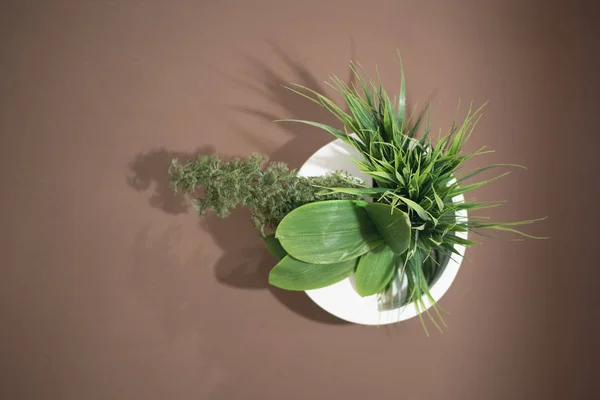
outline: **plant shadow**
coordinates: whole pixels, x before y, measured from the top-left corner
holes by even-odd
[[[175,215],[187,213],[189,209],[189,201],[183,196],[176,195],[171,188],[169,181],[169,175],[168,171],[173,159],[187,160],[198,154],[207,155],[214,155],[215,149],[211,146],[205,146],[190,152],[181,152],[171,151],[165,148],[153,149],[146,152],[138,154],[129,164],[129,173],[126,179],[128,185],[132,188],[139,192],[151,192],[148,202],[151,207],[159,209],[169,214]]]
[[[245,56],[250,68],[247,72],[247,81],[243,81],[238,78],[228,78],[233,82],[249,89],[266,100],[271,105],[283,109],[282,115],[256,108],[230,106],[232,110],[256,117],[265,122],[272,123],[277,120],[286,119],[309,120],[342,129],[341,123],[329,112],[324,108],[292,91],[288,87],[293,84],[301,85],[322,94],[326,93],[327,85],[318,80],[302,62],[294,59],[273,42],[268,42],[273,51],[283,62],[286,68],[291,71],[293,79],[288,79],[285,75],[253,56]],[[282,161],[288,164],[292,168],[297,169],[317,150],[335,139],[331,135],[317,128],[300,123],[288,122],[279,122],[279,126],[293,137],[284,145],[269,154],[271,160]],[[354,76],[348,66],[348,75],[347,84],[352,85]],[[254,136],[252,132],[242,129],[240,134]],[[354,47],[352,42],[352,59],[354,55]]]
[[[215,277],[222,284],[246,290],[266,289],[279,301],[297,314],[314,321],[327,324],[347,324],[347,322],[330,315],[315,304],[303,293],[282,290],[268,284],[268,272],[277,262],[270,254],[251,223],[248,211],[236,208],[229,217],[222,219],[214,215],[208,215],[199,221],[200,228],[210,233],[215,243],[222,249],[223,254],[214,267]],[[129,165],[128,185],[139,192],[150,192],[149,205],[172,215],[189,213],[190,198],[174,194],[169,184],[168,168],[174,158],[183,161],[199,155],[214,155],[216,150],[211,146],[205,146],[189,152],[172,151],[165,148],[154,149],[137,155]],[[284,88],[291,81],[258,59],[247,57],[250,66],[249,77],[250,82],[234,81],[262,95],[272,104],[283,107],[285,116],[278,116],[265,110],[233,107],[238,110],[270,122],[280,118],[307,119],[334,126],[338,125],[334,117],[319,106]],[[300,124],[287,123],[282,125],[286,131],[292,134],[292,138],[283,146],[268,154],[270,159],[285,162],[292,168],[297,168],[320,147],[332,141],[332,137],[323,131]],[[276,46],[272,45],[275,52],[292,72],[296,83],[324,93],[324,88],[303,64],[293,59]],[[253,132],[241,131],[242,135],[253,137]]]
[[[200,221],[200,227],[210,233],[215,242],[223,251],[223,255],[215,265],[214,270],[216,280],[222,284],[245,290],[267,289],[278,301],[297,314],[314,321],[329,324],[345,324],[346,322],[326,313],[310,300],[304,293],[283,290],[269,284],[268,280],[270,271],[277,261],[268,251],[262,240],[250,221],[250,213],[244,209],[238,209],[233,211],[229,217],[222,219],[214,215],[210,215]]]

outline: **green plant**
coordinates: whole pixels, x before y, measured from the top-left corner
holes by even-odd
[[[426,116],[429,107],[407,117],[404,74],[401,67],[401,84],[398,96],[390,99],[380,80],[372,80],[360,65],[350,63],[356,84],[348,85],[334,75],[329,84],[343,99],[348,112],[328,97],[300,85],[287,88],[328,110],[343,124],[343,131],[315,121],[285,119],[280,121],[301,123],[322,129],[357,150],[361,157],[354,161],[361,171],[373,179],[372,187],[340,173],[321,178],[300,178],[282,164],[274,164],[262,173],[259,167],[261,157],[255,156],[246,161],[237,160],[223,166],[216,158],[200,158],[184,166],[174,162],[172,169],[172,182],[175,187],[190,193],[199,183],[207,188],[207,197],[196,202],[199,211],[214,207],[219,215],[226,216],[229,209],[238,204],[251,209],[254,223],[263,235],[267,247],[279,261],[271,271],[268,282],[286,290],[308,290],[328,286],[354,274],[357,292],[363,296],[386,293],[396,275],[408,281],[408,303],[414,303],[417,309],[427,313],[437,328],[441,327],[425,305],[428,298],[443,325],[443,320],[430,291],[430,285],[439,272],[441,258],[452,257],[456,245],[471,246],[477,242],[461,238],[460,233],[469,232],[482,235],[484,230],[514,233],[522,237],[537,238],[517,230],[515,226],[533,223],[542,219],[503,223],[487,221],[485,217],[471,215],[474,211],[497,206],[502,202],[478,202],[472,199],[458,200],[467,193],[508,174],[503,173],[491,179],[467,183],[485,170],[502,167],[522,167],[512,164],[495,164],[464,173],[458,171],[470,158],[490,153],[484,147],[472,153],[464,153],[463,149],[481,116],[482,107],[475,110],[471,106],[462,122],[453,124],[444,134],[440,131],[434,144]],[[275,233],[265,234],[264,226],[270,226]],[[469,218],[458,217],[466,210],[470,213]]]
[[[174,159],[169,170],[170,183],[174,192],[196,195],[193,202],[196,209],[203,215],[210,209],[223,218],[229,216],[231,210],[239,206],[250,209],[253,224],[259,231],[265,237],[268,231],[274,229],[288,212],[302,205],[321,200],[352,199],[358,196],[341,192],[325,194],[320,192],[318,186],[341,186],[349,188],[358,187],[359,182],[345,174],[340,172],[321,177],[299,177],[296,170],[290,170],[286,164],[279,162],[273,162],[265,166],[268,160],[265,156],[255,154],[245,159],[235,158],[228,162],[224,162],[217,156],[200,155],[184,162]],[[198,193],[198,189],[202,189],[204,194]]]
[[[281,120],[307,124],[324,130],[358,150],[363,158],[355,161],[360,170],[373,178],[374,187],[350,188],[330,186],[322,193],[344,193],[370,197],[376,203],[389,206],[389,218],[381,218],[382,222],[391,222],[395,210],[408,216],[410,244],[406,251],[383,251],[382,249],[393,249],[394,243],[408,240],[399,233],[388,239],[389,229],[378,226],[378,231],[384,239],[384,245],[370,247],[368,252],[358,256],[356,275],[357,288],[360,294],[367,295],[386,290],[396,272],[406,276],[408,281],[409,302],[426,309],[424,299],[428,298],[434,305],[434,310],[438,311],[428,286],[438,272],[440,255],[452,256],[456,245],[471,246],[477,242],[460,238],[456,232],[471,232],[482,235],[481,230],[491,230],[515,233],[524,237],[536,238],[513,228],[517,225],[529,224],[542,219],[502,223],[485,221],[484,217],[470,215],[469,219],[457,218],[457,213],[463,210],[473,211],[496,206],[502,202],[452,201],[457,197],[509,174],[504,173],[494,178],[467,184],[468,180],[489,169],[501,167],[521,167],[513,164],[495,164],[462,174],[456,172],[468,159],[488,153],[484,147],[471,154],[463,154],[464,145],[471,135],[480,117],[483,106],[475,111],[471,106],[461,124],[454,123],[444,135],[440,133],[435,144],[431,139],[429,123],[424,123],[427,107],[418,115],[406,116],[404,75],[402,70],[400,92],[397,98],[390,99],[381,83],[370,78],[358,64],[350,63],[357,84],[348,85],[334,75],[331,79],[330,86],[343,97],[348,113],[328,97],[297,84],[289,89],[326,109],[343,124],[344,131],[314,121],[296,120]],[[287,251],[294,248],[293,256],[305,261],[311,261],[301,249],[310,243],[309,236],[304,233],[296,238],[294,246],[283,244]],[[322,203],[296,209],[287,218],[306,219],[308,225],[316,221],[309,212],[318,206],[324,209],[329,205]],[[281,239],[288,234],[284,219],[275,236]],[[368,257],[369,265],[367,273],[361,269],[362,261]],[[348,248],[369,243],[367,237],[360,244],[348,243]],[[285,265],[285,258],[271,273],[276,275],[280,266]],[[328,228],[320,234],[325,236],[331,233]],[[329,253],[330,249],[323,248],[323,254]],[[391,264],[396,270],[389,274]],[[344,247],[336,243],[338,251]],[[380,278],[373,279],[374,274]]]

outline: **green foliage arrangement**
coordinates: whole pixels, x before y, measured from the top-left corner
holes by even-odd
[[[417,115],[407,116],[404,75],[401,68],[401,82],[399,94],[391,100],[379,80],[373,80],[360,65],[350,63],[356,84],[348,85],[334,75],[329,84],[344,100],[348,113],[329,98],[306,87],[294,85],[289,89],[326,109],[342,123],[343,131],[314,121],[296,120],[281,120],[306,124],[322,129],[356,149],[362,157],[355,162],[359,169],[374,180],[370,186],[339,172],[325,177],[301,178],[282,163],[274,163],[264,171],[260,169],[261,157],[257,156],[224,164],[216,157],[201,157],[183,166],[174,160],[171,170],[171,181],[175,190],[191,193],[200,185],[205,187],[206,198],[196,200],[196,206],[202,212],[212,207],[223,218],[236,204],[250,208],[255,226],[259,229],[271,253],[280,260],[270,273],[269,281],[272,285],[289,290],[309,290],[331,285],[354,274],[356,291],[363,296],[385,293],[395,276],[406,278],[408,285],[408,301],[428,314],[435,325],[440,327],[424,305],[428,298],[442,323],[441,315],[430,293],[430,285],[439,272],[441,257],[451,257],[457,245],[471,246],[477,243],[459,237],[458,232],[482,234],[482,230],[503,231],[531,238],[535,237],[517,230],[515,226],[533,223],[541,219],[506,223],[490,222],[483,217],[458,218],[456,213],[498,206],[500,202],[455,201],[457,197],[507,175],[503,173],[494,178],[470,183],[466,181],[491,168],[520,166],[511,164],[496,164],[461,174],[458,169],[469,159],[488,153],[485,147],[464,155],[463,149],[481,116],[481,109],[470,108],[462,123],[454,123],[445,134],[440,131],[434,144],[426,118],[427,106]],[[275,233],[266,233],[265,227],[270,227]]]

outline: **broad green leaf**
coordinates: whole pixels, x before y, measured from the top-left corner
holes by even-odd
[[[310,203],[297,208],[285,216],[276,230],[276,236],[285,250],[296,259],[309,263],[320,264],[331,264],[355,258],[365,253],[383,243],[383,239],[368,214],[364,207],[368,202],[353,200],[329,200]]]
[[[363,297],[372,295],[380,292],[386,287],[393,277],[396,267],[395,263],[396,259],[394,252],[387,245],[380,245],[380,246],[362,256],[358,262],[355,275],[355,284],[357,292]]]
[[[368,203],[365,207],[371,219],[374,223],[380,235],[384,238],[385,242],[395,254],[402,254],[407,250],[410,244],[411,234],[411,223],[408,215],[400,210],[387,204],[379,203]]]
[[[279,260],[283,259],[288,253],[284,250],[279,241],[274,234],[268,234],[264,239],[266,246],[268,250],[272,256]]]
[[[311,290],[325,287],[336,283],[348,277],[354,272],[358,259],[354,259],[332,264],[316,264],[306,263],[287,255],[272,269],[269,275],[269,283],[274,286],[287,290],[298,291]]]

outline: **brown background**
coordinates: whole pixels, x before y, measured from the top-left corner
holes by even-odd
[[[0,102],[2,206],[0,216],[0,399],[24,399],[592,399],[597,358],[597,241],[597,130],[593,124],[597,60],[592,54],[596,38],[594,10],[575,3],[539,1],[159,1],[12,1],[0,3]],[[354,58],[372,72],[378,63],[383,81],[393,90],[399,83],[396,49],[403,53],[410,105],[433,99],[433,128],[448,127],[460,96],[464,103],[491,101],[468,150],[486,144],[497,152],[475,163],[510,162],[529,166],[476,193],[478,199],[507,199],[509,204],[488,213],[499,221],[550,216],[529,232],[553,236],[552,240],[515,243],[488,240],[467,252],[469,260],[440,304],[451,313],[445,333],[426,337],[417,319],[389,328],[351,326],[328,316],[302,295],[269,288],[265,280],[272,261],[253,232],[246,213],[237,211],[228,221],[209,218],[203,222],[181,200],[170,195],[166,172],[171,158],[201,152],[232,156],[261,152],[296,167],[331,137],[307,127],[271,123],[276,118],[290,117],[332,122],[329,116],[279,87],[291,80],[320,90],[329,73],[348,78],[347,62]]]

